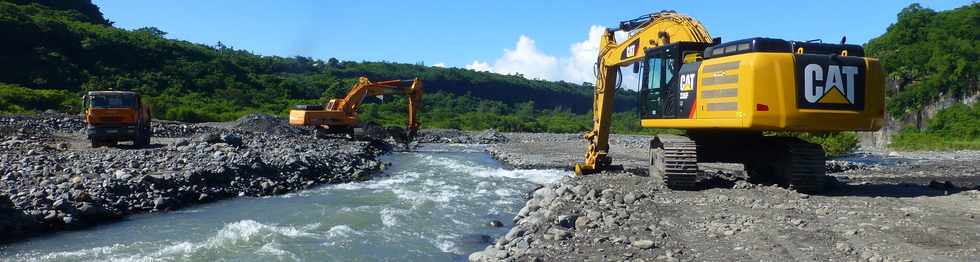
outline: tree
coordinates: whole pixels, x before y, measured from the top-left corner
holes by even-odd
[[[132,31],[139,33],[147,34],[151,36],[159,38],[163,38],[167,33],[155,27],[142,27],[134,30]],[[220,41],[219,44],[220,46]]]

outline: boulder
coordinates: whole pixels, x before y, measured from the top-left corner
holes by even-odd
[[[242,147],[243,143],[242,137],[236,134],[232,133],[225,133],[220,136],[221,141],[227,144],[237,147]]]

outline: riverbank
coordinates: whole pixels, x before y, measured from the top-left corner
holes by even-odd
[[[311,140],[308,130],[287,126],[283,119],[264,115],[249,115],[235,122],[192,124],[160,121],[154,123],[154,136],[152,146],[139,148],[123,144],[115,147],[90,148],[82,132],[84,121],[76,115],[52,114],[25,116],[0,116],[0,216],[1,243],[14,241],[45,233],[83,228],[140,213],[169,211],[195,204],[209,202],[232,197],[277,195],[324,184],[367,180],[383,168],[383,164],[375,158],[388,150],[389,145],[378,141],[351,141],[339,138]]]
[[[217,258],[234,261],[463,261],[471,253],[482,249],[494,239],[504,235],[512,225],[510,219],[522,208],[526,193],[537,187],[551,183],[572,173],[558,170],[515,170],[506,168],[483,152],[484,146],[463,144],[444,145],[422,144],[410,151],[394,151],[379,157],[386,165],[382,173],[366,181],[324,185],[282,195],[257,197],[241,197],[187,207],[173,212],[133,215],[117,223],[109,223],[82,230],[60,232],[0,246],[0,261],[213,261]]]
[[[643,136],[612,136],[610,149],[615,162],[624,165],[625,171],[592,176],[566,178],[550,186],[538,189],[514,219],[514,229],[487,248],[470,256],[470,261],[597,261],[620,260],[636,261],[797,260],[925,261],[934,260],[975,261],[979,259],[980,224],[980,171],[976,169],[980,156],[976,151],[877,154],[863,153],[827,162],[828,173],[837,180],[832,190],[816,195],[801,194],[781,187],[746,183],[736,165],[708,171],[703,165],[699,178],[705,190],[675,191],[660,187],[643,174],[646,152]],[[497,158],[513,167],[567,167],[582,157],[585,144],[571,135],[506,133],[509,143],[492,145],[487,150]]]

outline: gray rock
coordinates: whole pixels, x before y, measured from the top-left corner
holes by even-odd
[[[623,197],[623,201],[624,203],[629,205],[635,203],[633,202],[637,199],[636,195],[631,192],[626,194]]]
[[[497,220],[493,220],[489,222],[489,226],[494,227],[502,227],[503,225],[501,221]]]
[[[468,256],[468,261],[473,262],[481,262],[486,260],[484,252],[480,251],[478,251],[473,253]]]
[[[562,240],[570,238],[573,235],[569,231],[557,228],[552,228],[548,230],[548,234],[550,235],[553,240]]]
[[[82,216],[86,217],[95,218],[104,217],[109,213],[105,209],[98,205],[88,202],[83,202],[78,205],[78,210]]]
[[[505,251],[499,250],[493,253],[495,258],[500,259],[507,258],[509,255],[509,253]]]
[[[853,250],[853,248],[848,244],[843,242],[839,242],[835,244],[835,250],[837,250],[839,252],[846,254],[850,254]]]
[[[575,229],[578,230],[583,230],[588,228],[590,224],[591,220],[586,216],[580,216],[576,218],[575,223]]]
[[[159,210],[163,210],[169,207],[170,198],[161,196],[156,198],[153,202],[154,205],[154,209]]]
[[[232,133],[224,133],[226,134],[222,134],[220,138],[222,142],[231,145],[238,147],[242,146],[243,142],[242,137],[236,134]]]
[[[192,139],[192,141],[196,142],[211,143],[217,143],[222,142],[221,136],[220,136],[214,133],[208,132],[206,133],[195,135]]]
[[[52,205],[53,208],[57,209],[62,210],[68,207],[68,205],[67,201],[61,198],[60,198],[56,200],[55,201]]]
[[[595,199],[599,197],[599,193],[594,189],[592,189],[588,191],[587,195],[586,195],[588,199]]]
[[[53,211],[48,211],[48,213],[44,216],[43,220],[48,221],[52,221],[58,219],[57,212]]]
[[[513,240],[514,239],[524,236],[524,235],[527,231],[527,229],[522,226],[517,226],[513,228],[504,236],[505,241],[509,242]]]
[[[175,147],[179,147],[186,146],[190,144],[190,140],[183,138],[176,140],[174,144],[172,145]]]
[[[116,170],[113,174],[116,179],[121,180],[127,180],[131,178],[131,175],[127,172],[125,170],[119,169],[121,170]]]
[[[559,215],[555,221],[555,223],[565,228],[572,228],[576,226],[576,219],[579,217],[576,215]]]
[[[546,205],[550,203],[556,196],[555,192],[552,188],[548,187],[542,187],[542,188],[535,191],[533,195],[542,205]]]

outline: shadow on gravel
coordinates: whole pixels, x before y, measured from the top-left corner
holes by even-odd
[[[698,181],[695,186],[697,190],[702,190],[718,188],[729,189],[734,187],[737,181],[742,180],[737,178],[731,178],[723,177],[713,176],[706,179],[702,179]]]
[[[900,198],[930,196],[944,196],[959,193],[968,190],[973,190],[970,188],[964,188],[956,186],[948,182],[942,183],[934,181],[928,185],[906,183],[890,184],[889,183],[875,184],[870,183],[866,184],[847,184],[838,182],[830,189],[816,195],[831,196],[849,196],[872,197],[893,197]]]
[[[109,148],[115,148],[127,150],[144,149],[154,149],[161,148],[167,146],[164,144],[152,144],[145,146],[141,146],[122,144],[118,144],[115,146],[109,146]]]

